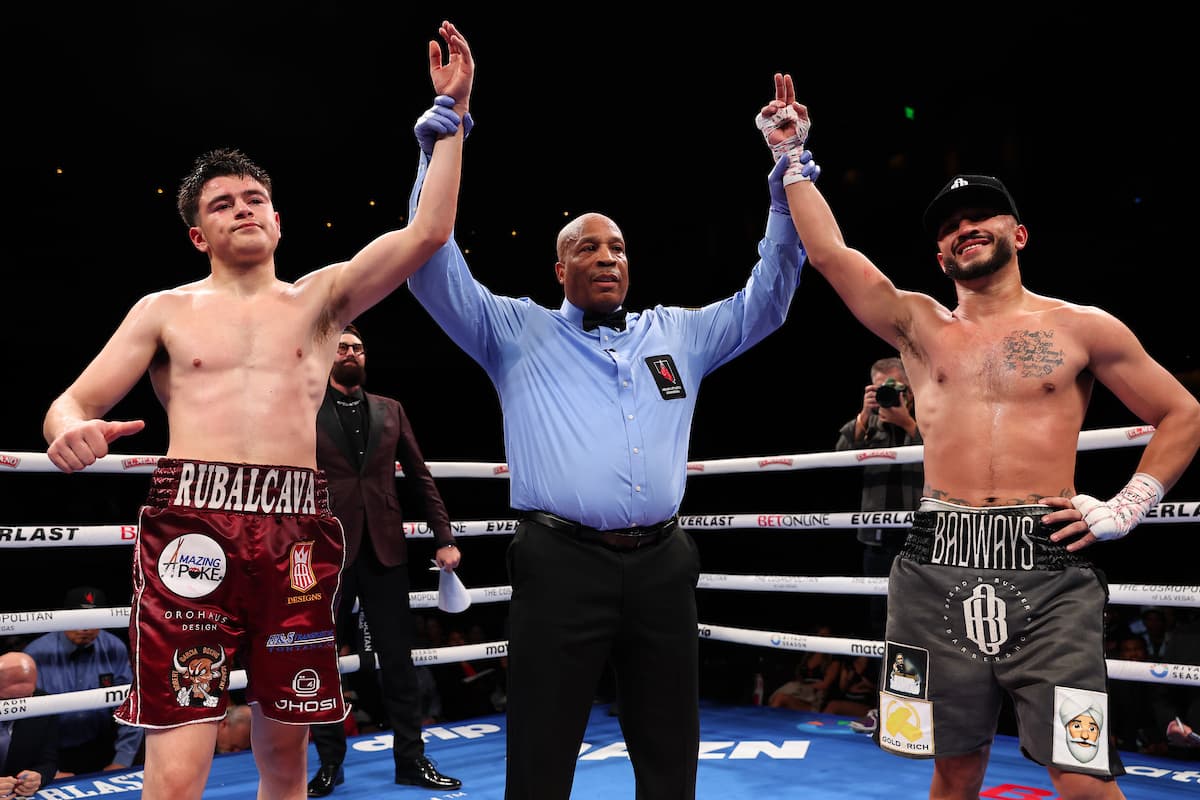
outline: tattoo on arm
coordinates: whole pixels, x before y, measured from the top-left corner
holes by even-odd
[[[1004,364],[1007,369],[1018,372],[1021,377],[1042,377],[1050,374],[1064,363],[1064,353],[1054,345],[1054,330],[1032,331],[1028,330],[1013,333],[1004,339],[1002,346]]]

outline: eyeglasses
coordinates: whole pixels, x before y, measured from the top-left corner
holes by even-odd
[[[348,351],[352,351],[356,355],[360,355],[364,353],[364,345],[360,343],[351,343],[339,342],[337,346],[337,351],[338,355],[345,355]]]

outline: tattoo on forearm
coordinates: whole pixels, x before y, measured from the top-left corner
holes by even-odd
[[[1027,330],[1014,333],[1004,339],[1002,346],[1004,365],[1008,370],[1017,371],[1021,377],[1041,377],[1051,374],[1055,368],[1064,364],[1064,355],[1062,350],[1056,348],[1053,342],[1054,330],[1032,331]]]

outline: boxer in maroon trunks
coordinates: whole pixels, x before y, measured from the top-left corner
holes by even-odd
[[[329,516],[316,459],[316,419],[343,327],[399,287],[449,240],[456,216],[462,148],[475,65],[466,42],[453,24],[444,20],[428,49],[430,76],[437,94],[451,97],[454,107],[437,106],[438,132],[418,208],[402,228],[383,232],[350,257],[289,280],[280,279],[275,258],[282,231],[269,173],[238,149],[220,148],[199,155],[180,183],[175,205],[195,250],[208,258],[208,276],[147,294],[135,303],[91,362],[51,404],[42,425],[49,459],[65,473],[83,470],[109,454],[109,444],[143,430],[146,420],[105,417],[146,375],[168,418],[167,456],[142,515],[133,573],[135,693],[120,712],[122,722],[146,726],[143,800],[200,800],[207,784],[225,705],[232,657],[249,670],[252,751],[259,776],[257,796],[271,800],[306,799],[308,723],[342,719],[340,682],[333,660],[331,613],[341,561],[341,530]],[[450,558],[437,555],[438,566],[453,569]]]
[[[343,561],[343,532],[339,521],[329,511],[324,473],[310,469],[160,459],[148,498],[142,509],[134,561],[134,600],[129,632],[135,672],[130,694],[115,714],[120,722],[147,727],[169,727],[223,718],[228,702],[228,683],[234,654],[248,674],[247,701],[259,703],[265,717],[296,725],[343,720],[348,711],[342,700],[332,612]]]

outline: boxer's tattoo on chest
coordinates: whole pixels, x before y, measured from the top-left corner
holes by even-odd
[[[1043,377],[1049,375],[1058,367],[1064,364],[1064,352],[1055,346],[1053,329],[1039,331],[1028,330],[1015,332],[1006,337],[1000,345],[1004,369],[1017,372],[1020,377]]]

